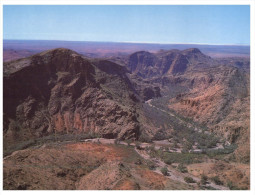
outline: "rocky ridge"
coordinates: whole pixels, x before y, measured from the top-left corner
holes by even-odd
[[[5,65],[4,88],[4,142],[9,143],[18,139],[22,140],[34,137],[39,137],[55,133],[95,133],[107,138],[117,137],[120,139],[137,138],[139,134],[139,125],[137,120],[135,104],[140,101],[126,74],[127,70],[123,67],[112,62],[104,60],[99,60],[93,61],[85,58],[73,51],[66,49],[55,49],[38,54],[31,57],[9,63]],[[18,65],[18,69],[14,67]]]

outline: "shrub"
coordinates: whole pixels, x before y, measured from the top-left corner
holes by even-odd
[[[163,151],[164,149],[161,145],[159,149],[161,151]]]
[[[184,153],[166,153],[166,156],[172,159],[173,162],[177,163],[190,164],[202,162],[203,156],[202,154],[186,153],[182,154]]]
[[[157,151],[155,149],[155,145],[154,144],[150,146],[146,146],[145,150],[148,151],[153,152]]]
[[[227,186],[228,186],[230,190],[232,190],[234,186],[233,185],[232,181],[227,181]]]
[[[166,136],[164,130],[162,129],[158,131],[157,131],[155,135],[154,134],[154,139],[157,140],[161,140],[165,139]]]
[[[205,189],[210,190],[218,190],[210,186],[205,186]]]
[[[211,148],[216,147],[218,140],[215,138],[211,139],[213,140],[208,140],[207,144],[206,145],[207,148]]]
[[[177,168],[179,171],[183,173],[187,173],[188,171],[186,167],[181,163],[180,163]]]
[[[227,183],[227,187],[228,186],[230,190],[244,190],[242,189],[241,189],[235,186],[232,182],[233,181],[229,181],[228,179]]]
[[[176,140],[174,140],[173,145],[172,147],[175,148],[179,148],[178,144]]]
[[[156,168],[155,163],[154,163],[151,161],[147,161],[147,163],[146,163],[148,167],[150,170],[154,170]]]
[[[99,138],[97,140],[97,144],[101,144],[101,142]]]
[[[137,165],[141,165],[142,163],[141,159],[137,158],[139,159],[136,159],[135,164]]]
[[[120,139],[115,139],[114,142],[115,145],[118,145],[120,141],[118,140]]]
[[[126,140],[126,141],[128,145],[129,147],[132,142],[131,140]]]
[[[151,150],[150,150],[149,154],[151,158],[154,158],[159,156],[158,153],[158,151],[154,149],[153,149]]]
[[[184,144],[183,149],[184,151],[188,151],[192,149],[192,145],[193,146],[191,142],[186,141]]]
[[[150,143],[152,142],[151,138],[147,135],[146,134],[142,134],[139,138],[139,141],[143,142]]]
[[[171,165],[173,162],[174,161],[170,158],[166,158],[164,161],[166,164]]]
[[[211,178],[213,182],[217,185],[223,185],[223,182],[218,178],[220,177],[216,176]]]
[[[142,149],[139,143],[137,142],[136,141],[135,147],[139,150],[141,150]]]
[[[91,132],[89,133],[87,135],[85,134],[84,133],[85,137],[87,137],[87,139],[101,138],[101,135],[93,132]],[[80,136],[79,134],[78,136]]]
[[[163,167],[161,170],[161,173],[165,176],[169,175],[168,174],[168,170],[167,167]]]
[[[186,183],[196,183],[193,178],[189,177],[185,177],[184,180]]]
[[[201,177],[201,181],[200,181],[202,185],[206,185],[207,183],[208,177],[206,175],[202,175]]]
[[[36,143],[37,143],[35,139],[31,139],[26,141],[20,142],[19,142],[16,144],[6,149],[5,149],[3,153],[4,157],[11,154],[13,152],[18,150],[22,150],[30,147],[36,145]]]
[[[234,152],[237,147],[237,145],[235,144],[233,144],[229,146],[225,146],[224,149],[212,150],[207,152],[208,155],[210,156],[214,156],[224,154],[230,154]]]
[[[169,152],[169,147],[165,146],[164,149],[164,151]]]
[[[190,152],[189,151],[184,149],[182,149],[181,152],[182,154],[186,154]]]

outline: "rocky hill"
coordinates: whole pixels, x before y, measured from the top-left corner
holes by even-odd
[[[139,126],[135,106],[139,99],[128,77],[126,68],[109,61],[103,60],[89,60],[70,50],[66,49],[54,49],[26,58],[8,63],[4,65],[4,123],[4,142],[8,144],[27,139],[44,136],[54,133],[92,133],[101,135],[101,137],[126,139],[131,138],[137,138],[139,134]]]
[[[209,64],[211,57],[204,55],[199,49],[191,48],[193,49],[182,50],[184,51],[177,50],[173,50],[165,51],[163,50],[157,53],[153,53],[142,51],[134,53],[129,56],[127,60],[127,66],[131,72],[136,74],[144,78],[149,78],[157,76],[174,75],[179,74],[183,74],[184,72],[201,63],[205,63]]]

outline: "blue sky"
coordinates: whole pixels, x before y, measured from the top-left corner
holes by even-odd
[[[149,6],[145,5],[141,6],[113,6],[109,5],[105,6],[93,6],[85,5],[81,6],[39,5],[34,6],[30,5],[5,5],[3,9],[4,13],[3,35],[4,39],[46,40],[94,41],[135,42],[176,43],[225,44],[250,44],[250,7],[243,5],[204,5],[199,6],[195,5],[177,6],[172,5],[166,6]]]

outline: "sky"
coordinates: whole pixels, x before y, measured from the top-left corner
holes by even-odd
[[[212,44],[229,45],[233,44],[242,45],[250,45],[250,6],[246,5],[162,5],[164,6],[156,5],[128,5],[120,6],[106,5],[97,6],[87,5],[3,5],[3,38],[14,40],[56,40],[81,41],[129,42],[156,43],[185,43]]]

